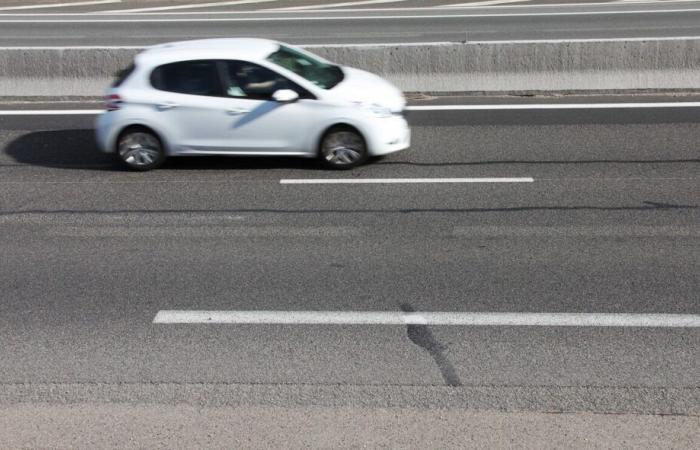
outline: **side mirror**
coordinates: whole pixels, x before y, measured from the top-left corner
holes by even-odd
[[[282,89],[274,92],[272,96],[273,100],[280,103],[292,103],[298,100],[299,96],[297,92],[289,89]]]

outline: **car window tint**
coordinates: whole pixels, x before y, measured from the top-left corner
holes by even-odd
[[[219,76],[217,66],[215,61],[185,61],[161,66],[154,70],[151,76],[151,83],[156,89],[173,92],[192,95],[211,96],[217,96],[221,95],[221,85]]]
[[[309,98],[309,93],[305,90],[281,75],[267,68],[249,62],[241,61],[227,61],[227,67],[228,79],[225,87],[226,95],[231,97],[246,98],[265,100],[271,99],[274,92],[281,89],[290,89],[296,91],[303,98]]]

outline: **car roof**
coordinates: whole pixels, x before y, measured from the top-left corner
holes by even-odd
[[[227,59],[262,60],[279,49],[280,43],[272,40],[253,38],[222,38],[218,39],[206,39],[183,41],[161,44],[149,47],[139,54],[136,58],[137,63],[157,64],[198,59]]]

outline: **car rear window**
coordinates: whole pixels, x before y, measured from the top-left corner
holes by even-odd
[[[115,74],[115,79],[112,84],[112,87],[118,87],[132,74],[135,69],[135,65],[133,63],[126,68],[119,71]]]
[[[216,61],[202,60],[171,63],[157,67],[152,73],[150,79],[153,87],[160,90],[184,94],[207,96],[218,96],[222,95],[222,88]]]

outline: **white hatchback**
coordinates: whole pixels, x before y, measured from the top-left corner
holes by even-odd
[[[410,144],[410,131],[403,114],[405,99],[400,90],[378,76],[361,70],[335,65],[302,49],[277,42],[260,39],[209,39],[158,45],[147,49],[136,56],[133,65],[120,74],[107,95],[107,110],[96,121],[96,134],[99,147],[103,152],[116,154],[123,164],[134,170],[148,170],[160,166],[168,156],[201,155],[291,156],[318,157],[327,167],[343,169],[354,167],[366,161],[368,157],[387,154],[408,148]]]

